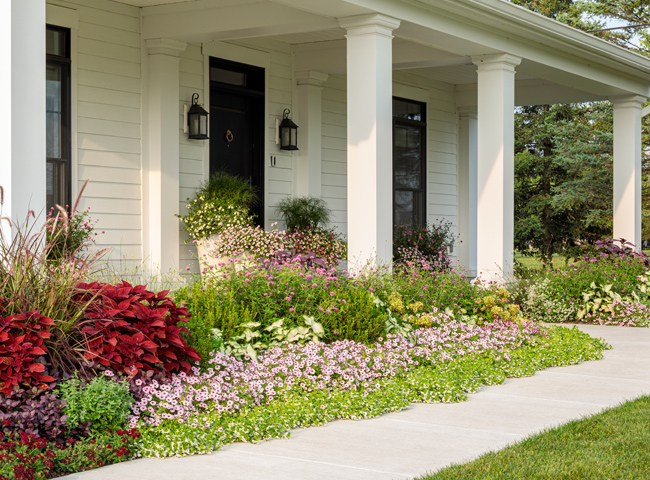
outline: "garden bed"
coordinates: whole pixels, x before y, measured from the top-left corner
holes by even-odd
[[[609,314],[629,325],[644,325],[647,261],[624,252],[508,284],[468,282],[461,272],[452,271],[444,250],[446,230],[404,230],[394,271],[374,270],[352,276],[335,268],[345,249],[335,234],[292,232],[293,244],[305,252],[261,249],[242,266],[226,266],[206,272],[187,287],[158,292],[122,281],[111,284],[92,280],[99,255],[82,249],[93,231],[84,214],[63,214],[63,219],[51,215],[44,232],[19,235],[9,244],[3,238],[0,271],[0,480],[50,478],[143,456],[178,456],[212,452],[225,444],[287,437],[294,428],[319,426],[333,420],[367,418],[403,409],[413,402],[456,402],[483,385],[501,383],[505,378],[531,375],[541,369],[599,359],[608,345],[575,329],[540,325],[540,320],[593,320]],[[227,227],[262,237],[267,234],[246,224]],[[326,257],[313,253],[314,244]]]

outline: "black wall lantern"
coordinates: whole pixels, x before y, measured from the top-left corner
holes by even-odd
[[[286,108],[283,113],[283,119],[279,127],[280,149],[285,150],[298,150],[297,143],[297,132],[298,126],[289,118],[290,110]]]
[[[189,134],[188,138],[192,139],[205,140],[209,139],[208,132],[208,117],[209,113],[202,107],[198,104],[199,94],[195,92],[192,96],[192,104],[187,114],[188,124],[188,130]]]

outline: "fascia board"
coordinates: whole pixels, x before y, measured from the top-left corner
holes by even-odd
[[[650,60],[646,58],[591,35],[502,0],[345,0],[346,2],[367,8],[374,7],[377,11],[426,27],[432,22],[441,26],[444,20],[451,21],[457,25],[464,25],[466,29],[478,29],[485,32],[486,46],[501,47],[503,42],[494,41],[498,37],[511,43],[535,44],[550,51],[559,51],[619,72],[623,69],[627,73],[647,81],[647,77],[650,73]],[[432,15],[423,15],[423,10]],[[399,35],[399,29],[394,34]],[[448,29],[447,33],[454,34]]]

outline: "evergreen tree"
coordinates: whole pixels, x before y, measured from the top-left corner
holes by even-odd
[[[607,103],[592,104],[531,106],[520,108],[516,114],[515,154],[515,248],[526,254],[539,256],[545,265],[551,265],[553,253],[575,255],[576,243],[593,242],[611,230],[612,205],[612,158],[611,105]]]
[[[592,242],[600,238],[612,235],[612,106],[605,101],[585,104],[534,106],[519,109],[516,115],[515,205],[515,248],[524,253],[538,256],[548,265],[554,253],[575,254],[576,245]],[[650,23],[650,0],[510,0],[516,4],[585,31],[607,28],[614,19],[629,26]],[[646,27],[601,31],[593,34],[641,54],[650,56],[650,29]],[[643,119],[643,239],[650,239],[650,115]]]

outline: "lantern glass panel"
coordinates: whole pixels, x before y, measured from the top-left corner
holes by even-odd
[[[290,128],[290,138],[291,138],[290,142],[290,146],[293,147],[297,147],[297,128]]]
[[[288,147],[290,144],[290,128],[286,127],[285,127],[281,129],[281,146],[284,147]]]
[[[189,120],[189,125],[190,135],[198,135],[200,132],[199,127],[199,123],[200,115],[196,114],[191,114]]]
[[[200,118],[200,124],[199,133],[204,136],[207,136],[208,128],[208,120],[207,115],[202,115],[198,118]]]

